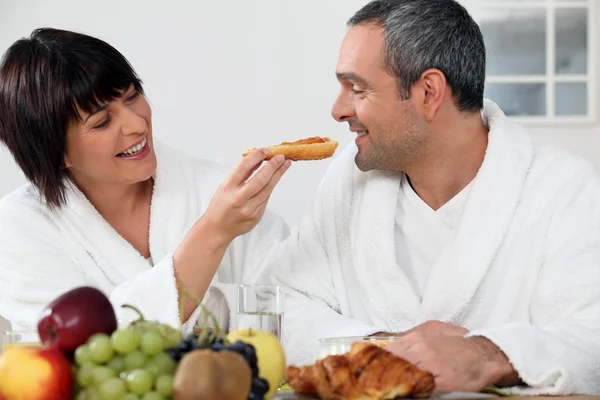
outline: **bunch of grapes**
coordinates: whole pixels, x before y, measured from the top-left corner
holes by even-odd
[[[139,321],[126,328],[115,331],[112,335],[98,334],[90,337],[86,344],[79,347],[74,354],[75,362],[75,375],[78,388],[76,400],[110,400],[114,399],[131,400],[163,400],[171,398],[173,391],[173,377],[177,364],[164,350],[179,345],[181,338],[181,332],[169,326],[149,321]]]
[[[263,400],[265,395],[269,389],[269,383],[265,380],[259,377],[258,362],[254,346],[241,341],[237,341],[229,345],[223,338],[211,331],[206,335],[200,336],[194,333],[187,335],[179,342],[177,346],[167,349],[166,353],[171,357],[174,362],[178,363],[184,355],[192,351],[202,349],[208,349],[216,352],[225,351],[231,351],[240,355],[246,360],[252,371],[252,385],[248,400]]]

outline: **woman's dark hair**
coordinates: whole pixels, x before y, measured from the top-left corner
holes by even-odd
[[[70,123],[81,119],[78,108],[89,114],[103,104],[118,98],[132,85],[143,95],[142,83],[132,67],[122,54],[104,41],[84,34],[48,28],[33,30],[31,37],[18,40],[5,53],[0,64],[0,142],[4,143],[27,178],[37,189],[50,208],[58,208],[65,204],[67,185],[72,178],[64,163],[66,150],[66,132]]]

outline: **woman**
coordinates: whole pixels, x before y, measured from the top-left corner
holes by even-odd
[[[17,41],[7,51],[0,66],[0,141],[6,145],[30,183],[5,197],[0,203],[0,314],[11,322],[14,329],[34,329],[42,307],[64,292],[81,285],[95,286],[107,293],[119,313],[121,303],[129,303],[139,307],[147,317],[177,326],[184,320],[187,329],[197,320],[198,306],[181,295],[183,287],[197,296],[227,324],[228,309],[222,293],[216,289],[219,283],[252,283],[272,245],[282,240],[289,233],[282,220],[264,211],[270,194],[291,162],[275,157],[259,169],[268,154],[267,150],[259,150],[244,158],[227,177],[216,164],[193,159],[153,141],[150,109],[140,80],[125,58],[107,43],[87,35],[52,29],[38,29],[28,38]],[[121,321],[129,317],[118,313]]]

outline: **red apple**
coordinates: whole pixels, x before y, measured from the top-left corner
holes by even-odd
[[[74,381],[71,366],[65,355],[58,349],[50,347],[31,347],[19,345],[7,345],[0,357],[0,399],[13,400],[70,400],[74,389]]]
[[[38,322],[38,333],[41,341],[46,345],[56,346],[67,354],[71,354],[81,345],[87,342],[88,338],[97,333],[104,333],[109,335],[117,329],[117,322],[114,310],[108,298],[100,291],[92,287],[79,287],[63,294],[48,305],[43,311]]]

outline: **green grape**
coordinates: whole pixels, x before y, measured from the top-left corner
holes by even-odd
[[[111,341],[113,349],[118,353],[123,354],[131,353],[137,349],[139,344],[139,338],[136,334],[134,330],[130,329],[122,329],[114,332],[111,337]]]
[[[148,392],[152,389],[153,383],[153,377],[151,373],[143,369],[137,369],[128,373],[126,377],[126,381],[128,390],[136,394],[144,394]]]
[[[143,328],[145,332],[152,333],[156,334],[160,336],[161,334],[160,327],[158,326],[160,325],[155,322],[153,322],[147,321],[144,325],[143,323]]]
[[[161,337],[163,341],[163,348],[175,347],[178,345],[183,335],[177,330],[166,324],[158,324],[157,326]]]
[[[136,394],[132,393],[127,393],[119,400],[139,400],[140,398]]]
[[[161,373],[161,371],[159,365],[157,364],[152,360],[151,360],[145,365],[144,369],[152,374],[154,378],[160,375]]]
[[[100,364],[106,363],[108,361],[113,357],[114,353],[111,342],[110,337],[104,334],[96,334],[91,337],[88,342],[90,353],[90,359],[94,362]]]
[[[153,356],[160,353],[164,350],[163,340],[159,334],[152,332],[145,332],[141,337],[140,343],[140,347],[143,352],[149,356]]]
[[[177,346],[182,339],[182,335],[181,331],[169,327],[166,334],[164,338],[166,342],[166,348],[173,347],[177,347]]]
[[[110,379],[111,378],[116,377],[116,372],[111,369],[105,366],[96,366],[92,371],[92,381],[95,386],[99,385],[103,382]]]
[[[130,371],[136,369],[143,368],[148,361],[148,357],[145,354],[138,350],[133,352],[126,355],[124,359],[125,366],[125,370]]]
[[[84,362],[89,361],[91,361],[90,349],[88,345],[82,345],[77,348],[74,355],[75,361],[78,366],[81,366]]]
[[[98,365],[91,361],[85,361],[79,368],[79,370],[86,368],[93,368],[97,366]]]
[[[173,395],[173,376],[168,374],[162,374],[156,379],[155,386],[156,392],[167,397]]]
[[[87,388],[85,392],[85,400],[102,400],[99,394],[98,388],[94,387],[89,387],[91,388]]]
[[[86,366],[88,367],[83,367],[78,370],[75,376],[76,378],[77,383],[82,387],[88,387],[92,385],[93,383],[93,374],[92,374],[95,368],[92,366]]]
[[[160,336],[165,337],[170,328],[170,326],[163,324],[156,324],[156,329]]]
[[[124,371],[125,370],[125,366],[124,357],[119,355],[116,355],[105,365],[115,371],[117,375]]]
[[[133,331],[140,340],[142,335],[145,331],[141,326],[139,323],[134,325],[133,326],[129,328],[134,330]]]
[[[145,394],[142,398],[142,400],[165,400],[165,397],[162,395],[156,392],[154,392],[153,391]]]
[[[158,328],[155,323],[147,321],[146,321],[135,323],[134,330],[136,333],[140,338],[141,340],[141,336],[145,333],[154,333],[160,336],[160,332]]]
[[[177,366],[176,362],[164,352],[161,352],[153,357],[151,360],[151,363],[158,365],[161,374],[173,374]]]
[[[119,399],[126,394],[127,390],[125,382],[120,379],[115,377],[102,382],[98,388],[99,394],[102,400],[112,400]]]
[[[169,347],[170,347],[169,341],[167,337],[167,334],[165,333],[160,336],[161,338],[161,344],[162,350],[160,351],[163,351]]]

